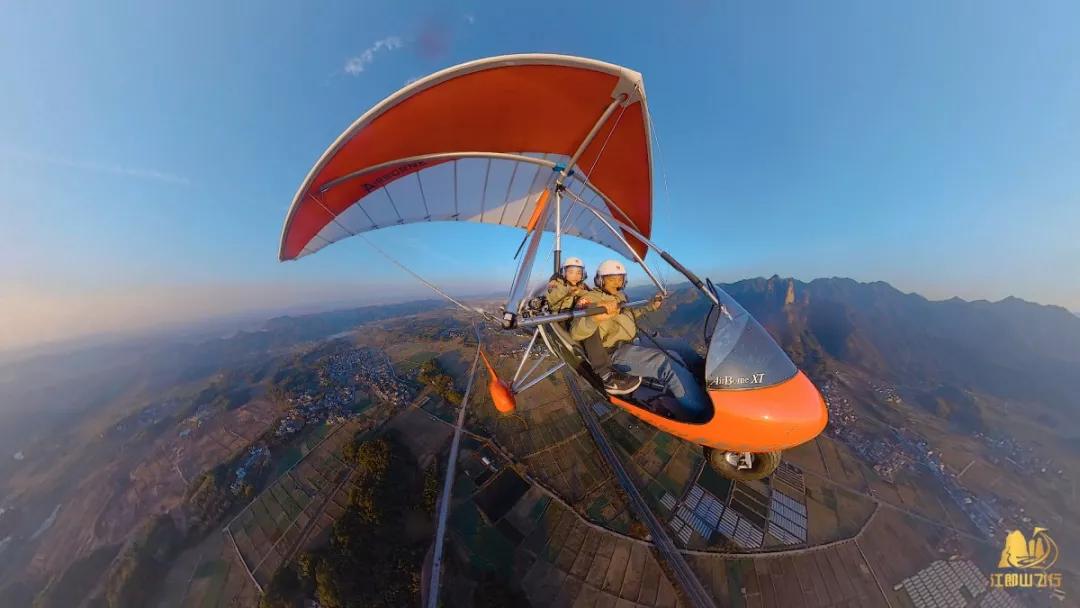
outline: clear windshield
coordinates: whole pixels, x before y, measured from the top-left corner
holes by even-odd
[[[731,390],[760,388],[774,385],[789,379],[796,374],[797,369],[786,354],[759,323],[729,295],[718,287],[713,286],[714,291],[722,307],[718,316],[714,310],[715,326],[711,336],[706,362],[706,384],[709,389]]]

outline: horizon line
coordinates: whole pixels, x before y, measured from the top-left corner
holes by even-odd
[[[263,324],[277,318],[311,316],[374,306],[386,306],[443,299],[438,294],[432,293],[427,297],[406,294],[368,301],[346,302],[354,298],[329,299],[322,302],[251,308],[218,314],[195,320],[178,320],[151,327],[134,328],[130,330],[93,332],[66,339],[45,341],[0,349],[0,365],[6,365],[40,356],[56,355],[155,338],[181,339],[212,331],[215,324]],[[767,277],[760,275],[717,284],[723,286],[757,280],[769,280],[795,281],[806,285],[818,281],[851,281],[861,285],[883,284],[903,295],[920,297],[929,302],[939,303],[957,300],[966,303],[985,302],[993,305],[1012,299],[1037,306],[1058,308],[1080,318],[1080,312],[1061,305],[1043,303],[1013,295],[994,300],[984,298],[966,299],[956,295],[934,299],[916,291],[903,291],[885,280],[865,281],[843,276],[817,277],[807,280],[775,274]],[[502,295],[496,290],[484,293],[455,293],[459,299],[488,299]],[[668,288],[680,287],[691,283],[686,279],[666,284]],[[235,333],[245,329],[234,327],[228,331]]]

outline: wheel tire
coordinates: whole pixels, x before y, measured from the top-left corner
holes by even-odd
[[[738,481],[749,481],[761,479],[772,474],[783,458],[780,451],[760,453],[752,453],[753,461],[752,468],[745,470],[741,470],[729,463],[725,457],[726,452],[706,447],[703,452],[707,462],[717,473],[726,478]]]

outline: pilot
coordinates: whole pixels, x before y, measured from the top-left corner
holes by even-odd
[[[663,349],[639,345],[637,338],[637,319],[647,311],[655,311],[662,305],[663,297],[658,293],[647,308],[620,310],[620,305],[626,303],[627,297],[623,290],[626,284],[626,271],[623,264],[615,260],[606,260],[598,267],[594,282],[599,289],[590,291],[585,297],[587,304],[603,306],[607,311],[603,314],[575,319],[571,325],[571,337],[582,342],[598,335],[604,349],[609,353],[613,366],[618,371],[657,379],[674,400],[671,408],[676,419],[683,421],[701,421],[708,411],[708,400],[702,388],[687,367],[697,362],[690,359],[701,358],[685,345],[673,342],[664,345]]]
[[[583,261],[575,256],[566,259],[559,272],[549,281],[546,299],[552,312],[564,312],[579,307],[584,307],[590,304],[588,294],[594,293],[585,282],[586,274]],[[641,385],[641,377],[627,375],[614,368],[607,350],[603,347],[600,335],[593,331],[593,334],[580,341],[590,365],[601,379],[608,394],[615,395],[623,395],[631,393]]]

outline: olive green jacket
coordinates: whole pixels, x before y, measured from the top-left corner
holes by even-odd
[[[570,310],[574,307],[576,299],[587,294],[594,293],[583,281],[575,285],[570,285],[565,279],[560,276],[556,276],[549,281],[546,298],[551,312],[564,312]]]
[[[595,317],[584,317],[576,319],[571,323],[570,332],[571,338],[577,341],[583,341],[599,330],[602,343],[605,348],[611,348],[622,342],[629,342],[635,338],[637,331],[636,320],[650,310],[655,310],[655,307],[650,307],[621,311],[611,319],[597,321]],[[590,305],[594,306],[606,302],[613,301],[623,305],[627,300],[625,293],[621,291],[614,295],[609,294],[600,290],[592,290],[589,295]]]

